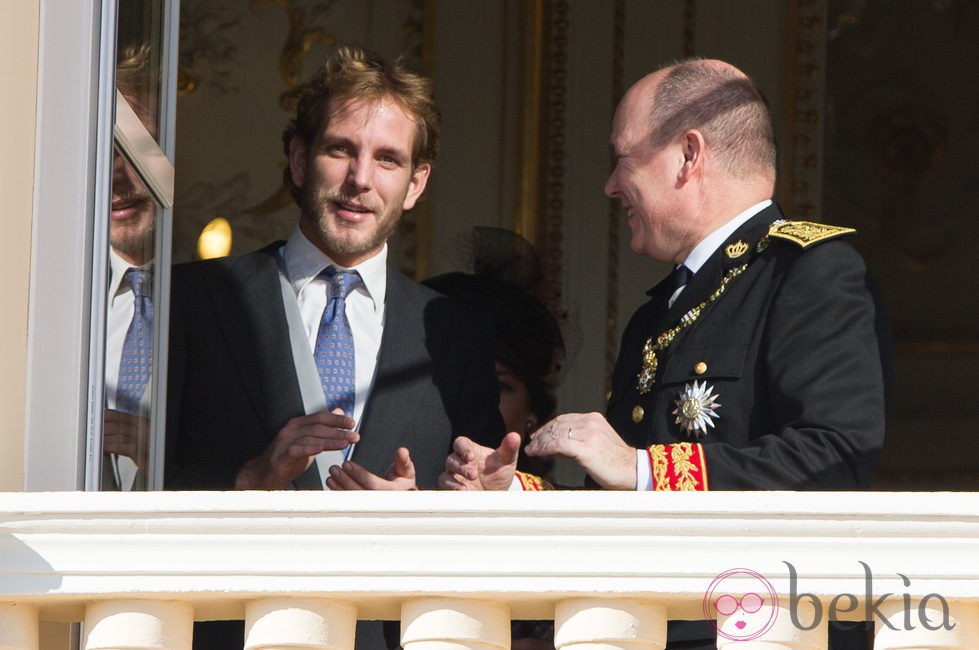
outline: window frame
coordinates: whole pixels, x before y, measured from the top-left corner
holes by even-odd
[[[90,3],[66,3],[55,0],[40,0],[40,14],[34,203],[32,233],[25,438],[25,489],[29,491],[94,489],[100,475],[106,302],[108,263],[108,214],[111,204],[112,155],[114,146],[116,33],[118,0]],[[156,245],[158,272],[154,355],[160,362],[154,369],[154,449],[148,483],[151,489],[162,487],[164,418],[166,350],[172,210],[161,212]],[[167,157],[173,161],[176,67],[180,0],[163,0],[163,64],[161,88],[160,144]]]

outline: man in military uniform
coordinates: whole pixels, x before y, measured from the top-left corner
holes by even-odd
[[[569,413],[558,416],[534,433],[527,455],[558,455],[576,460],[587,472],[589,485],[621,490],[867,489],[883,443],[889,358],[889,335],[884,314],[863,260],[845,240],[853,230],[813,223],[786,221],[773,201],[777,156],[771,117],[763,97],[748,77],[732,65],[717,60],[686,60],[641,78],[625,95],[614,116],[611,141],[617,161],[604,189],[621,202],[628,215],[633,252],[677,265],[673,274],[650,291],[650,300],[635,313],[624,332],[606,415]],[[440,483],[449,489],[533,489],[539,483],[511,471],[515,445],[511,433],[497,451],[458,440]],[[713,645],[713,630],[703,621],[670,628],[670,645],[692,647]]]

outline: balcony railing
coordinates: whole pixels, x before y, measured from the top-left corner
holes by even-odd
[[[823,648],[828,618],[875,621],[877,649],[979,647],[979,493],[620,493],[582,492],[463,494],[432,492],[388,493],[244,492],[240,493],[10,493],[0,495],[0,650],[36,650],[39,621],[84,621],[82,644],[86,649],[189,650],[194,619],[244,618],[247,648],[352,649],[355,619],[400,619],[405,650],[508,648],[510,619],[555,619],[555,646],[566,649],[663,648],[667,620],[715,618],[720,648]]]

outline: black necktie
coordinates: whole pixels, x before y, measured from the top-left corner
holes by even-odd
[[[670,283],[670,297],[668,303],[668,307],[672,307],[682,290],[689,281],[692,275],[691,271],[686,266],[681,264],[674,269],[669,279]]]

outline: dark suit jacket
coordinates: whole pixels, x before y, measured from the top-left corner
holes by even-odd
[[[179,265],[173,269],[168,383],[166,488],[170,489],[232,489],[237,472],[246,461],[261,454],[288,419],[304,414],[282,299],[276,257],[280,243],[245,256]],[[415,465],[420,488],[435,488],[454,436],[466,435],[496,447],[503,433],[494,368],[492,327],[452,301],[416,283],[389,266],[387,281],[385,323],[374,382],[360,425],[361,440],[354,449],[353,459],[375,474],[385,475],[399,446],[408,447]],[[305,480],[298,487],[322,488],[315,480]]]
[[[170,344],[168,376],[166,489],[232,489],[240,466],[263,451],[289,419],[305,414],[282,299],[277,260],[278,243],[248,255],[175,266],[172,273]],[[361,438],[351,457],[374,474],[385,475],[399,446],[409,448],[420,488],[435,488],[454,438],[462,434],[496,448],[504,432],[498,405],[498,386],[494,370],[494,343],[492,325],[444,296],[416,283],[389,266],[387,277],[385,321],[374,385],[360,423]],[[213,650],[240,650],[244,638],[241,621],[195,624],[194,648]],[[397,647],[397,623],[358,622],[357,650]],[[296,488],[321,489],[314,467],[297,481]]]
[[[671,309],[666,309],[669,290],[665,281],[650,291],[651,300],[637,311],[625,330],[614,374],[607,416],[614,429],[635,448],[686,441],[703,443],[710,490],[849,490],[869,487],[883,442],[891,356],[889,328],[874,285],[860,256],[842,237],[805,247],[773,237],[759,254],[756,245],[768,231],[771,222],[782,217],[776,205],[751,218],[730,237],[693,277]],[[748,267],[719,298],[661,354],[655,382],[649,394],[640,394],[636,385],[644,342],[675,325],[683,314],[712,294],[727,271],[748,261]],[[677,398],[693,381],[707,382],[720,405],[707,437],[693,441],[676,421]],[[682,639],[713,638],[713,630],[703,623],[688,626],[671,625],[671,644]],[[749,252],[735,259],[725,254],[726,245],[740,241],[752,245]],[[638,405],[644,413],[640,421],[632,416]],[[698,361],[706,363],[706,371],[698,375]]]

